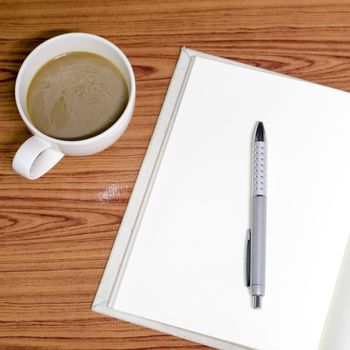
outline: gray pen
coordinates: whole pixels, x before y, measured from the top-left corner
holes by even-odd
[[[247,245],[247,260],[246,265],[247,284],[249,292],[252,297],[252,304],[253,308],[261,308],[262,304],[262,298],[265,293],[265,271],[266,249],[266,160],[266,143],[264,126],[262,122],[258,122],[256,128],[254,135],[252,151],[252,187],[251,210],[251,228],[249,231]]]

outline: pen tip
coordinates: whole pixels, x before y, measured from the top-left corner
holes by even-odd
[[[252,299],[253,304],[253,308],[256,309],[261,309],[262,305],[262,296],[260,295],[253,295]]]
[[[265,140],[265,132],[263,122],[259,121],[261,122],[258,122],[255,134],[255,138],[254,141],[257,142],[264,142]]]

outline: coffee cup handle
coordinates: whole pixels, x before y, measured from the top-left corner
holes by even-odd
[[[32,136],[22,144],[16,153],[14,157],[12,165],[14,170],[19,174],[28,179],[33,180],[39,178],[47,172],[61,160],[64,155],[63,153],[56,149],[55,149],[53,145],[37,136]]]

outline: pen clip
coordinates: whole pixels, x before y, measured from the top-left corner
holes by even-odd
[[[246,246],[246,283],[247,287],[249,287],[251,282],[251,275],[250,277],[251,271],[251,229],[248,229],[248,236]]]

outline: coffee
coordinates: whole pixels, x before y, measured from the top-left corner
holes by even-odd
[[[45,134],[52,137],[65,140],[80,140],[95,136],[106,130],[117,121],[127,106],[129,95],[127,84],[122,74],[114,64],[102,56],[87,52],[71,52],[54,58],[41,67],[32,80],[27,95],[27,107],[29,116],[35,127]]]

